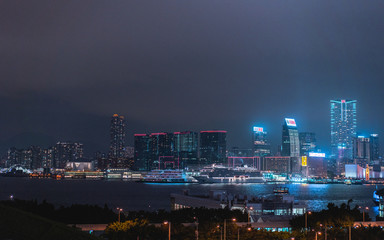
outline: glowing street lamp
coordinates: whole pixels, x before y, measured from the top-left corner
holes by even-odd
[[[118,222],[120,222],[120,213],[124,210],[121,208],[117,208],[118,212]]]
[[[237,220],[234,218],[232,219],[224,219],[224,240],[226,240],[226,221],[228,220],[232,220],[234,222]]]
[[[368,207],[362,208],[364,207],[359,206],[359,209],[363,209],[363,222],[365,222],[365,210],[367,210],[368,212],[369,208]]]
[[[171,222],[167,221],[164,221],[164,225],[168,225],[168,240],[171,240]]]
[[[312,211],[306,211],[305,214],[305,231],[307,234],[308,224],[308,213],[310,216],[311,212]]]

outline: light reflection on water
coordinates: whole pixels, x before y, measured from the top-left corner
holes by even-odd
[[[352,199],[352,208],[356,205],[367,206],[370,208],[370,216],[373,217],[378,214],[377,209],[372,200],[372,194],[376,187],[372,185],[317,184],[234,184],[230,185],[224,184],[146,184],[133,182],[121,181],[83,180],[63,180],[39,179],[17,178],[3,178],[0,178],[0,199],[8,199],[11,194],[18,198],[29,200],[36,199],[40,201],[44,199],[55,204],[62,205],[69,205],[73,203],[85,203],[101,205],[107,204],[111,207],[119,206],[127,210],[145,210],[166,209],[170,209],[170,202],[169,197],[170,193],[181,193],[185,189],[189,189],[190,194],[207,194],[211,190],[223,190],[233,194],[240,194],[252,196],[263,196],[270,195],[275,187],[288,187],[290,194],[294,195],[296,200],[302,200],[306,202],[310,210],[318,211],[325,208],[330,201],[338,205]],[[380,185],[379,190],[384,186]]]

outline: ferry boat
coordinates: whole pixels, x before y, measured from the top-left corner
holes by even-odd
[[[153,171],[147,173],[140,181],[141,182],[156,183],[189,183],[193,182],[193,179],[187,177],[183,170],[174,170],[167,169],[163,170],[151,170]]]
[[[265,181],[260,171],[255,170],[257,169],[251,168],[242,167],[236,168],[229,168],[222,166],[213,166],[215,167],[201,169],[199,176],[193,176],[199,183],[264,183]]]

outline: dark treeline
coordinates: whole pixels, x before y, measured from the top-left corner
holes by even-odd
[[[52,204],[45,201],[45,200],[40,203],[35,200],[29,201],[17,199],[13,199],[13,200],[1,201],[0,204],[12,207],[44,217],[52,220],[69,224],[92,223],[108,223],[117,221],[119,215],[105,205],[102,207],[95,205],[88,205],[74,204],[68,207],[61,206],[57,208]],[[143,219],[147,220],[151,223],[160,223],[167,221],[188,223],[199,222],[219,222],[225,219],[236,219],[236,221],[246,222],[249,219],[247,215],[238,210],[233,211],[226,209],[187,208],[176,211],[170,211],[160,210],[151,212],[145,211],[125,211],[120,214],[120,218],[122,222],[128,220]]]
[[[61,206],[57,208],[52,204],[45,201],[45,200],[40,203],[37,200],[29,201],[17,199],[12,199],[14,200],[1,201],[0,204],[18,209],[38,215],[45,218],[64,223],[69,224],[92,223],[107,223],[112,222],[117,220],[118,215],[105,205],[106,206],[102,207],[95,205],[87,205],[74,204],[68,207]]]

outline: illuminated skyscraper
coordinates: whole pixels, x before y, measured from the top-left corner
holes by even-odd
[[[353,158],[355,162],[355,164],[358,164],[363,167],[370,163],[370,138],[367,138],[363,136],[357,136],[359,137],[353,139]]]
[[[263,128],[259,127],[254,127],[252,137],[253,135],[253,148],[254,156],[269,156],[271,153],[271,147],[267,139],[267,132],[265,132]]]
[[[125,144],[125,124],[124,117],[117,114],[113,114],[111,121],[110,130],[110,148],[109,157],[113,159],[123,158],[125,154],[124,148]]]
[[[193,165],[198,163],[198,133],[196,132],[186,131],[184,132],[174,132],[175,157],[179,159],[181,167],[185,167],[189,165]]]
[[[151,133],[150,136],[150,143],[151,159],[152,163],[149,165],[151,165],[151,169],[162,168],[167,168],[168,166],[163,165],[168,163],[172,165],[170,168],[178,168],[179,163],[175,162],[174,155],[174,137],[173,133],[169,133],[161,132],[159,133]]]
[[[150,142],[150,138],[148,134],[134,134],[134,166],[135,170],[146,171],[152,170],[151,169],[151,159]]]
[[[200,134],[200,160],[202,164],[223,163],[225,163],[226,159],[226,131],[201,131]]]
[[[370,154],[371,162],[379,160],[380,154],[379,142],[379,138],[378,134],[371,134],[370,137]]]
[[[315,151],[316,147],[316,140],[315,133],[307,132],[301,132],[300,134],[299,132],[300,150],[300,155],[303,156],[308,156],[308,153],[311,152]]]
[[[299,134],[298,132],[296,123],[294,119],[286,118],[285,117],[285,122],[283,126],[282,135],[282,156],[299,157],[300,155],[300,149]]]
[[[291,173],[299,173],[300,171],[300,148],[299,135],[296,123],[294,119],[289,118],[285,118],[285,120],[282,131],[282,156],[289,156],[290,158],[290,169]]]
[[[331,158],[338,159],[353,159],[353,140],[356,136],[356,128],[357,124],[356,115],[356,108],[357,100],[330,100],[331,110]]]

